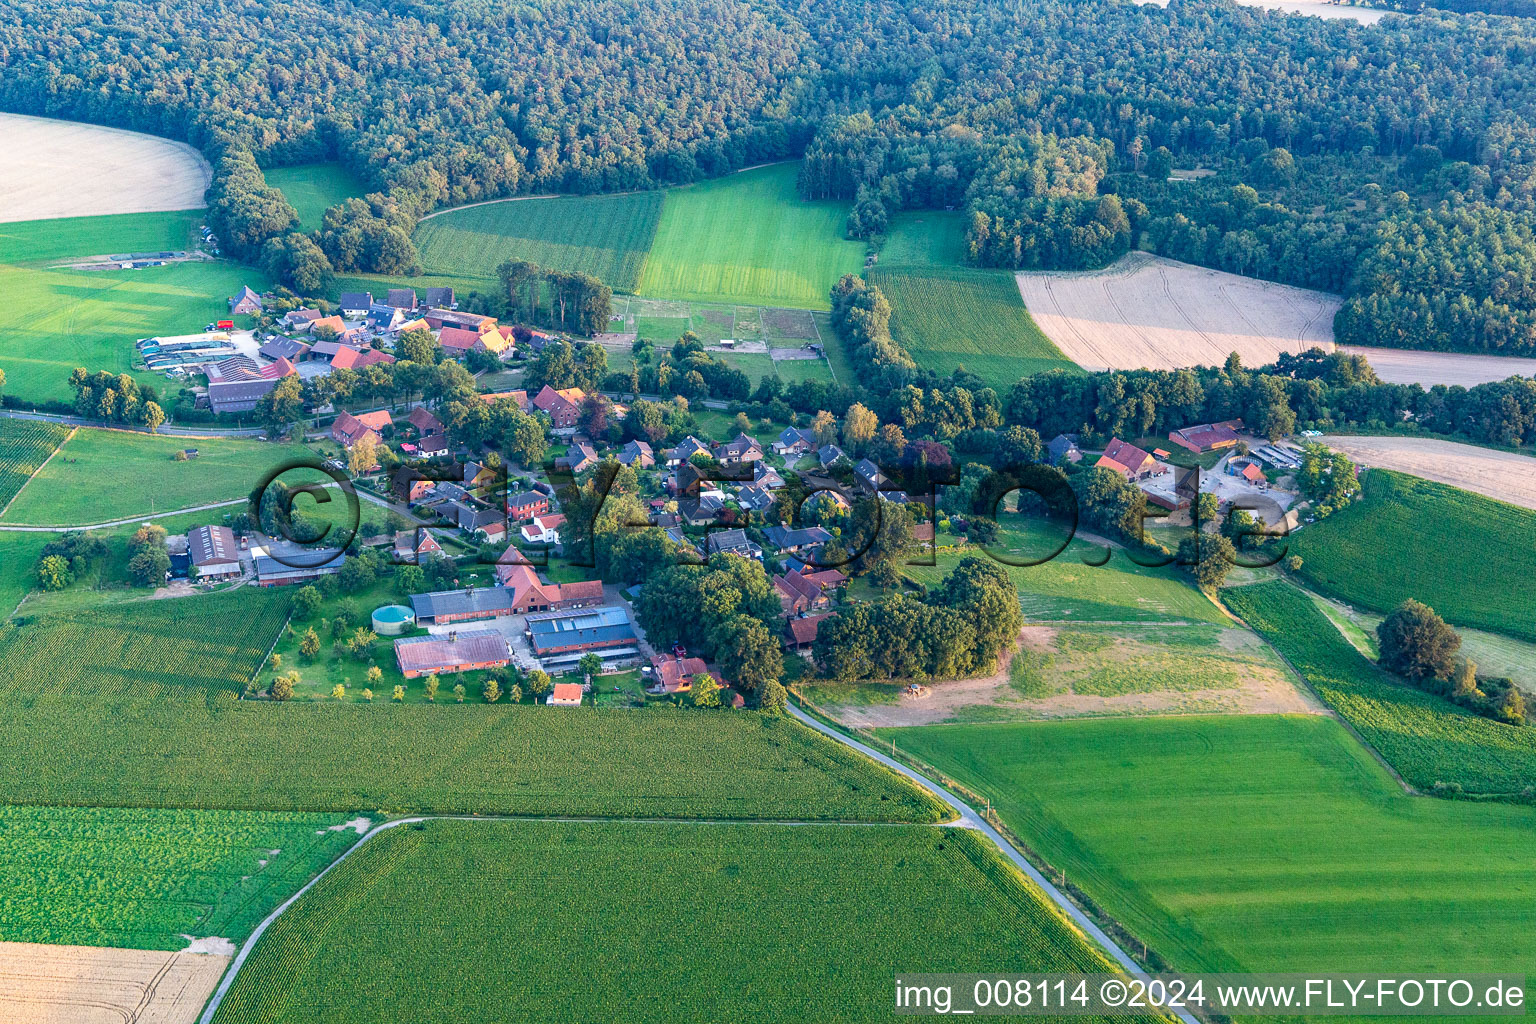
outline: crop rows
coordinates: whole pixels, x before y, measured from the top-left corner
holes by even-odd
[[[266,913],[357,838],[355,831],[330,829],[340,821],[336,815],[134,809],[0,807],[0,940],[6,941],[179,950],[187,944],[181,935],[220,936],[240,942]]]
[[[1023,377],[1051,369],[1076,370],[1074,366],[1038,328],[1025,308],[1011,273],[959,268],[892,268],[873,271],[869,277],[885,294],[892,307],[891,331],[920,366],[945,375],[961,366],[1002,390]]]
[[[1529,584],[1536,576],[1536,513],[1444,485],[1385,470],[1374,470],[1364,476],[1364,496],[1359,502],[1299,532],[1290,541],[1291,548],[1304,559],[1302,572],[1322,590],[1363,607],[1386,614],[1408,597],[1430,605],[1454,624],[1503,632],[1526,640],[1536,640],[1536,589]]]
[[[592,274],[617,291],[635,290],[662,211],[662,193],[648,192],[625,195],[531,199],[472,206],[423,220],[414,233],[423,266],[431,273],[494,280],[498,266],[507,259],[530,260],[545,268]]]
[[[332,701],[281,703],[235,699],[285,621],[287,594],[246,588],[233,593],[178,600],[132,602],[0,627],[0,803],[102,805],[319,811],[392,810],[627,816],[932,821],[941,814],[931,797],[886,770],[788,719],[749,712],[560,710],[533,706],[344,704]]]
[[[1428,791],[1438,783],[1455,784],[1472,793],[1514,794],[1536,784],[1536,729],[1502,724],[1468,713],[1433,695],[1398,684],[1362,656],[1303,592],[1283,581],[1223,590],[1222,599],[1293,663],[1316,692],[1365,738],[1411,785]]]
[[[4,509],[42,464],[58,447],[68,435],[69,428],[54,423],[5,418],[0,420],[0,510]]]
[[[443,992],[454,992],[457,1015],[466,1020],[733,1020],[750,1004],[755,1020],[888,1020],[892,973],[921,964],[924,970],[1094,971],[1105,964],[993,850],[970,832],[945,829],[529,822],[434,822],[420,828],[400,827],[371,841],[284,914],[260,940],[214,1020],[251,1024],[380,1020],[437,1019]]]

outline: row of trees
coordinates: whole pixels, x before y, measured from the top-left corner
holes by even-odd
[[[607,330],[612,314],[612,289],[588,273],[544,269],[534,262],[523,260],[507,260],[497,267],[507,318],[530,324],[555,328],[589,336]]]
[[[70,375],[68,383],[75,392],[74,410],[77,416],[115,423],[147,427],[153,432],[164,422],[166,417],[153,390],[136,382],[131,376],[100,371],[91,373],[83,368],[76,368]]]

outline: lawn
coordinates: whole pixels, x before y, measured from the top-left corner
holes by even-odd
[[[188,935],[244,941],[258,921],[358,838],[356,831],[332,828],[344,820],[338,815],[271,813],[267,812],[0,806],[0,941],[175,950],[186,948]]]
[[[262,272],[222,262],[186,263],[129,271],[70,271],[0,265],[0,292],[7,300],[0,308],[0,369],[6,370],[6,393],[25,401],[74,400],[67,378],[76,367],[130,374],[137,380],[161,390],[179,387],[155,372],[131,372],[134,339],[199,332],[209,321],[228,315],[227,299],[245,283],[259,290],[268,284]]]
[[[0,623],[9,617],[35,583],[35,567],[43,546],[55,537],[52,533],[0,532]]]
[[[1536,884],[1528,865],[1536,811],[1529,807],[1409,797],[1334,720],[1319,716],[1227,716],[1032,724],[941,726],[882,731],[885,737],[989,797],[993,808],[1025,841],[1178,969],[1194,970],[1386,972],[1434,977],[1437,972],[1520,971],[1536,957],[1530,909]]]
[[[81,427],[15,500],[3,517],[6,524],[77,525],[172,511],[202,504],[245,497],[268,473],[296,459],[315,460],[303,446],[228,438],[191,438]],[[172,454],[188,447],[198,448],[199,458],[175,462]]]
[[[364,196],[368,190],[364,182],[338,162],[323,162],[268,169],[263,172],[268,185],[279,189],[300,215],[300,230],[309,231],[321,229],[324,211],[350,198]]]
[[[20,263],[34,261],[189,249],[201,243],[195,232],[204,219],[203,210],[174,211],[63,218],[0,224],[0,263]]]
[[[177,599],[118,602],[56,614],[27,616],[0,627],[0,803],[352,812],[356,810],[843,820],[936,820],[941,808],[918,788],[787,718],[748,712],[659,708],[636,711],[466,704],[441,696],[437,705],[376,703],[240,701],[236,699],[265,656],[287,617],[288,592],[247,587],[225,593]]]
[[[497,267],[508,259],[530,260],[548,269],[589,273],[617,291],[630,292],[637,287],[664,201],[659,191],[633,194],[521,199],[476,205],[442,213],[422,221],[413,233],[422,265],[428,273],[484,280],[482,289],[495,287]]]
[[[1101,559],[1105,549],[1075,538],[1059,556],[1036,566],[1004,565],[1018,585],[1024,617],[1033,621],[1146,622],[1179,620],[1231,625],[1231,620],[1187,580],[1187,576],[1175,567],[1149,568],[1135,564],[1123,550],[1114,551],[1103,566],[1087,565],[1084,559]],[[1060,541],[1060,534],[1045,526],[1004,529],[996,550],[1013,561],[1046,556]],[[907,566],[904,571],[908,577],[929,586],[937,585],[962,558],[983,553],[946,533],[940,533],[934,566]]]
[[[70,428],[59,424],[7,418],[0,420],[0,514],[31,477],[68,435]]]
[[[1527,640],[1536,640],[1536,555],[1536,513],[1462,490],[1392,471],[1372,470],[1363,477],[1363,497],[1352,505],[1289,536],[1290,551],[1304,558],[1302,574],[1322,591],[1359,606],[1385,613],[1410,597],[1432,606],[1451,623],[1501,632]]]
[[[1426,792],[1440,783],[1453,784],[1471,793],[1514,795],[1536,786],[1536,726],[1516,727],[1476,716],[1441,698],[1401,684],[1366,659],[1305,592],[1283,581],[1223,589],[1221,599],[1291,662],[1323,700],[1340,713],[1409,783]]]
[[[757,306],[828,309],[830,288],[843,274],[857,272],[863,264],[864,244],[844,238],[846,203],[799,200],[795,190],[797,164],[783,163],[667,191],[655,239],[638,287],[640,295],[696,301],[726,301]]]
[[[1001,392],[1023,377],[1052,369],[1077,369],[1039,329],[1025,308],[1012,275],[1004,271],[957,268],[899,267],[883,262],[868,278],[884,292],[892,307],[891,330],[894,338],[910,353],[918,365],[945,375],[960,367],[978,375]]]
[[[392,830],[369,843],[296,903],[259,941],[213,1020],[249,1024],[346,1024],[391,1020],[655,1020],[712,1022],[750,1018],[763,1021],[892,1020],[892,975],[905,971],[1102,971],[1106,964],[984,840],[964,830],[806,826],[443,821]]]

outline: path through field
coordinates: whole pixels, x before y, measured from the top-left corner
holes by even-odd
[[[0,1019],[17,1024],[192,1024],[230,960],[230,956],[175,952],[0,942]]]
[[[6,198],[0,209],[0,223],[70,217],[202,208],[211,171],[206,161],[190,146],[159,137],[83,123],[0,113],[0,133],[8,143],[0,153],[0,194]]]
[[[1530,509],[1536,510],[1536,459],[1529,456],[1436,439],[1425,438],[1329,435],[1319,438],[1322,442],[1348,455],[1362,465],[1399,471]]]
[[[1089,370],[1148,368],[1165,370],[1198,365],[1220,365],[1235,350],[1249,368],[1273,362],[1281,352],[1296,353],[1314,347],[1334,351],[1332,321],[1342,302],[1336,295],[1249,278],[1134,252],[1104,270],[1081,272],[1027,272],[1016,275],[1020,292],[1035,323],[1070,359]],[[1470,386],[1513,376],[1536,376],[1536,359],[1349,346],[1344,350],[1365,356],[1382,380],[1390,383]]]

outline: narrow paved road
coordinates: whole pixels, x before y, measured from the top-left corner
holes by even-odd
[[[828,726],[807,714],[791,703],[788,710],[796,719],[826,736],[854,749],[914,782],[951,806],[960,816],[959,824],[979,831],[992,841],[1003,855],[1014,864],[1042,890],[1065,914],[1106,951],[1130,974],[1145,973],[1102,929],[1091,920],[978,813],[951,792],[920,773],[867,745]],[[1176,1014],[1184,1024],[1200,1024],[1194,1016],[1182,1010]]]

